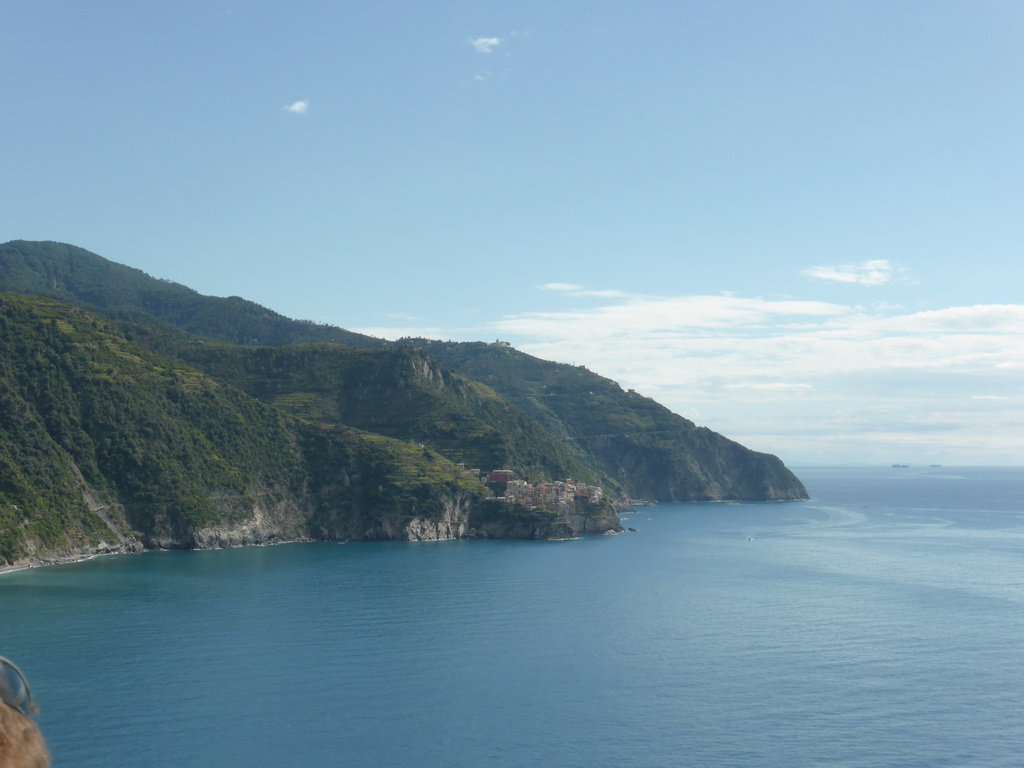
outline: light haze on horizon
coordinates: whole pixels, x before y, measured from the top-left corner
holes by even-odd
[[[0,9],[4,38],[0,243],[15,239],[64,241],[211,295],[240,295],[285,314],[391,338],[414,335],[456,340],[504,340],[538,357],[586,366],[750,447],[777,454],[788,463],[1024,464],[1024,301],[1024,193],[1024,4],[1015,1],[543,2],[291,2],[227,0],[167,4],[11,0]]]

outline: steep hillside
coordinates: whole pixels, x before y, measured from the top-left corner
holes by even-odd
[[[342,426],[308,423],[187,366],[147,352],[95,315],[43,298],[0,295],[0,564],[41,561],[99,551],[127,551],[144,547],[199,547],[307,538],[345,539],[450,538],[466,534],[474,502],[488,494],[482,485],[432,450]]]
[[[48,296],[94,309],[113,310],[136,309],[193,334],[234,344],[275,345],[311,342],[330,342],[375,349],[386,342],[336,327],[289,319],[255,303],[238,297],[221,298],[202,295],[190,288],[170,281],[153,278],[140,270],[112,262],[82,248],[54,242],[11,241],[0,246],[0,291]]]
[[[600,471],[614,478],[632,497],[683,501],[728,499],[759,500],[806,499],[804,487],[776,456],[755,452],[673,413],[650,398],[622,390],[619,385],[584,368],[541,360],[499,343],[456,343],[418,339],[406,341],[426,351],[444,365],[486,383],[553,433],[577,445]]]
[[[426,445],[449,459],[485,471],[507,467],[531,482],[571,477],[593,484],[608,484],[608,479],[595,473],[572,444],[558,440],[484,384],[443,368],[424,353],[411,348],[383,350],[363,350],[331,345],[310,345],[258,348],[195,343],[179,345],[173,355],[213,377],[230,383],[252,396],[308,420],[324,423],[345,424],[367,431]]]
[[[346,331],[287,319],[245,300],[204,297],[182,286],[157,280],[72,246],[17,241],[0,246],[0,289],[52,295],[111,312],[128,324],[134,322],[150,349],[177,356],[291,413],[328,423],[344,423],[430,446],[450,457],[487,469],[489,464],[506,464],[533,478],[571,474],[587,480],[595,478],[626,495],[664,500],[807,498],[802,484],[776,457],[749,450],[583,368],[539,360],[503,345],[477,343],[459,344],[421,340],[390,343]],[[364,354],[323,349],[231,350],[223,346],[177,345],[166,328],[155,332],[140,312],[201,338],[237,344],[286,345],[331,342],[382,352]],[[430,357],[411,358],[399,348],[414,345]]]

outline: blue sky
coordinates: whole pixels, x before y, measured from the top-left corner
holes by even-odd
[[[283,313],[393,338],[411,334],[458,340],[502,339],[538,356],[587,366],[753,448],[778,454],[788,462],[1024,464],[1024,305],[1021,295],[1024,236],[1024,4],[1014,1],[621,2],[614,0],[515,2],[180,0],[176,3],[9,1],[0,6],[5,43],[0,78],[0,239],[58,240],[214,295],[242,295]]]

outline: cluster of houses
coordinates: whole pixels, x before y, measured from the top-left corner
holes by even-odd
[[[527,507],[543,509],[550,512],[560,512],[575,505],[578,498],[586,499],[592,504],[599,504],[603,496],[603,488],[575,482],[571,477],[563,481],[547,482],[534,485],[516,478],[512,470],[494,470],[486,477],[485,482],[503,484],[505,489],[504,496],[497,499],[509,504],[517,503]]]
[[[592,504],[599,504],[603,497],[603,487],[578,483],[569,477],[563,481],[547,482],[533,485],[517,478],[514,470],[502,469],[493,470],[483,478],[479,469],[467,469],[461,461],[458,466],[465,472],[481,479],[488,484],[504,485],[504,495],[498,496],[495,501],[511,504],[518,503],[531,508],[540,508],[552,512],[559,512],[575,505],[577,497],[586,499]]]
[[[564,481],[558,481],[533,485],[521,480],[513,480],[507,483],[504,499],[508,503],[518,503],[528,507],[538,507],[552,512],[561,511],[568,507],[574,506],[577,498],[587,498],[591,504],[600,503],[604,490],[598,486],[591,486],[581,483],[575,483],[571,478]]]

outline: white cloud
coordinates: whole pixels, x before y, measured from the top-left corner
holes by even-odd
[[[977,305],[918,312],[900,318],[900,328],[909,332],[954,332],[961,331],[973,333],[1018,333],[1024,331],[1024,305]]]
[[[625,298],[629,295],[620,291],[612,289],[598,290],[589,290],[579,285],[564,283],[549,283],[538,286],[538,289],[562,292],[571,296],[584,297],[613,298]]]
[[[642,338],[670,336],[688,336],[702,329],[724,328],[751,329],[768,322],[777,322],[781,316],[794,322],[805,317],[817,317],[845,313],[846,307],[819,302],[797,301],[773,301],[724,296],[632,297],[615,290],[605,291],[584,290],[573,287],[564,291],[573,296],[602,296],[620,299],[620,301],[585,310],[558,310],[551,312],[538,312],[509,317],[494,323],[502,330],[536,338],[564,337],[573,338],[605,333],[614,336],[627,332],[636,333]]]
[[[813,461],[906,461],[910,452],[944,464],[964,462],[1024,463],[1024,445],[1014,424],[1024,419],[1024,398],[1019,398],[1024,351],[1024,305],[978,305],[911,313],[889,305],[869,308],[815,301],[734,296],[626,296],[617,291],[589,291],[570,283],[549,283],[540,288],[562,293],[561,303],[574,296],[612,295],[597,307],[568,306],[562,309],[509,316],[492,323],[489,332],[540,358],[581,364],[659,401],[681,414],[698,407],[706,425],[757,449]]]
[[[826,281],[867,285],[882,285],[902,276],[903,270],[892,265],[888,260],[878,259],[855,263],[847,264],[840,266],[815,266],[801,271],[806,276]]]
[[[501,38],[495,37],[480,37],[470,40],[470,43],[476,52],[483,54],[489,54],[502,42]]]
[[[629,295],[614,289],[605,289],[603,290],[581,290],[573,294],[575,296],[580,296],[604,298],[627,298]]]
[[[769,382],[765,383],[755,383],[747,385],[752,389],[759,389],[767,391],[786,392],[805,392],[814,388],[812,385],[805,383],[779,382]]]
[[[305,114],[308,110],[310,105],[308,100],[300,100],[284,106],[283,110],[290,113],[299,114]]]
[[[889,304],[862,306],[807,300],[719,295],[649,296],[586,288],[577,284],[552,282],[538,286],[552,308],[508,316],[476,328],[375,328],[358,330],[393,339],[404,335],[463,340],[501,337],[525,352],[544,359],[581,364],[747,446],[779,455],[788,462],[840,463],[844,462],[983,463],[1024,465],[1024,387],[1024,304],[957,306],[914,312]]]

